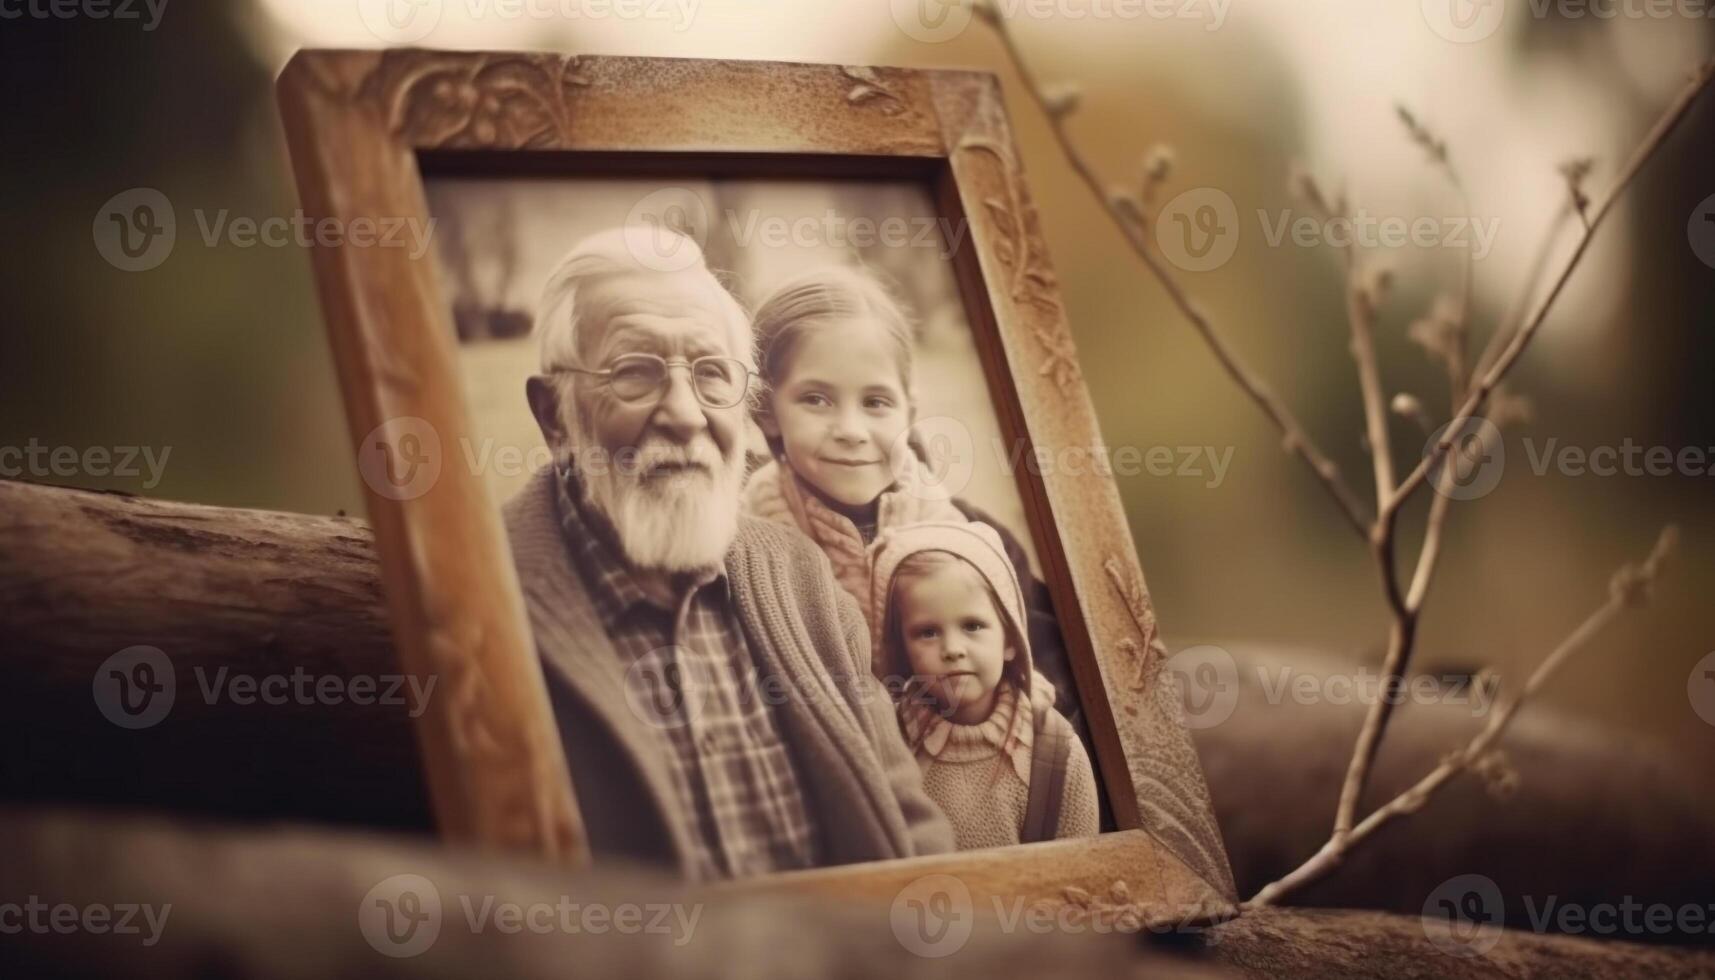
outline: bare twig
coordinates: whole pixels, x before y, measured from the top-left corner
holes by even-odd
[[[1432,502],[1412,584],[1402,591],[1398,572],[1396,522],[1378,520],[1372,529],[1370,547],[1379,571],[1391,617],[1382,668],[1389,687],[1402,681],[1415,649],[1419,609],[1440,554],[1440,545],[1451,500],[1440,494]],[[1443,362],[1448,376],[1451,409],[1459,404],[1465,388],[1465,336],[1469,327],[1474,275],[1474,252],[1468,247],[1462,263],[1458,300],[1449,314],[1438,299],[1430,318],[1431,336],[1425,339],[1425,346]],[[1371,703],[1348,766],[1337,808],[1332,837],[1338,841],[1350,832],[1361,796],[1394,706],[1395,698],[1386,695]],[[1410,135],[1455,190],[1468,221],[1472,210],[1461,178],[1445,144],[1402,105],[1396,111]],[[1377,461],[1377,511],[1392,492],[1391,456],[1385,467]],[[1371,410],[1366,389],[1365,415],[1375,444],[1376,413]],[[1375,370],[1373,349],[1365,345],[1371,372]],[[1358,351],[1358,321],[1354,312],[1354,351]],[[1386,446],[1386,418],[1381,419],[1382,444]],[[1371,381],[1379,389],[1379,378]]]
[[[1393,474],[1387,402],[1381,381],[1374,341],[1374,331],[1377,315],[1389,278],[1384,270],[1367,268],[1359,258],[1356,237],[1344,248],[1345,290],[1351,353],[1356,367],[1365,422],[1365,447],[1371,455],[1377,505],[1391,493]],[[1309,172],[1298,172],[1291,181],[1295,193],[1323,222],[1350,221],[1343,193],[1331,201]],[[1367,538],[1371,533],[1371,528],[1364,530]]]
[[[1446,520],[1452,500],[1449,494],[1436,494],[1431,501],[1416,567],[1404,601],[1404,607],[1415,615],[1422,607],[1438,563]],[[1458,405],[1464,395],[1466,376],[1463,369],[1464,338],[1467,334],[1464,328],[1457,332],[1457,345],[1448,358],[1449,392],[1450,410]],[[1463,321],[1467,324],[1470,299],[1469,283],[1471,271],[1467,258],[1466,269],[1466,286],[1461,303]]]
[[[1365,281],[1365,273],[1354,256],[1347,282],[1348,317],[1351,334],[1351,351],[1357,366],[1366,428],[1366,439],[1372,457],[1377,506],[1391,494],[1394,483],[1386,397],[1382,387],[1374,341],[1374,329],[1380,292]]]
[[[1640,565],[1626,565],[1611,580],[1608,597],[1535,668],[1520,691],[1491,714],[1484,728],[1466,745],[1448,755],[1433,771],[1365,818],[1348,833],[1330,839],[1310,860],[1279,880],[1268,885],[1243,904],[1246,909],[1266,906],[1333,871],[1352,847],[1395,818],[1418,811],[1433,793],[1461,772],[1479,767],[1505,732],[1518,710],[1549,680],[1569,658],[1588,645],[1599,632],[1627,608],[1642,605],[1659,574],[1660,566],[1675,546],[1678,531],[1670,526],[1662,531],[1650,556]]]
[[[1065,121],[1078,102],[1076,89],[1039,86],[998,11],[979,5],[1032,98],[1044,114],[1066,160],[1108,212],[1130,246],[1236,382],[1282,431],[1285,449],[1302,457],[1334,498],[1352,526],[1368,543],[1380,572],[1392,619],[1382,667],[1387,684],[1367,715],[1347,771],[1331,839],[1300,868],[1265,889],[1249,904],[1266,904],[1333,868],[1352,845],[1391,818],[1414,809],[1448,778],[1467,768],[1499,773],[1505,766],[1488,751],[1519,705],[1574,650],[1618,612],[1615,597],[1548,657],[1518,696],[1472,744],[1407,793],[1357,824],[1355,815],[1391,714],[1393,688],[1402,681],[1414,649],[1419,615],[1438,563],[1451,497],[1438,494],[1431,504],[1410,585],[1402,589],[1396,564],[1397,524],[1400,510],[1449,452],[1466,425],[1488,402],[1538,330],[1613,205],[1715,75],[1715,60],[1703,65],[1646,136],[1599,204],[1592,208],[1582,186],[1591,164],[1578,160],[1562,169],[1572,204],[1558,214],[1529,276],[1520,303],[1503,319],[1474,365],[1467,369],[1475,255],[1466,250],[1455,307],[1447,314],[1438,303],[1423,342],[1446,365],[1452,420],[1404,480],[1395,482],[1388,425],[1388,400],[1382,386],[1374,340],[1375,316],[1384,280],[1361,268],[1354,248],[1346,254],[1348,312],[1376,488],[1376,516],[1372,522],[1334,464],[1311,442],[1302,425],[1242,361],[1150,247],[1151,209],[1172,159],[1157,150],[1147,159],[1139,192],[1108,192],[1067,131]],[[1471,214],[1470,200],[1445,144],[1403,107],[1398,114],[1411,135],[1450,182],[1468,219]],[[1529,304],[1565,217],[1575,211],[1583,222],[1583,233],[1544,297],[1532,308]],[[1307,175],[1299,181],[1301,196],[1324,217],[1343,216],[1346,202],[1331,203]],[[1642,569],[1621,572],[1647,586],[1672,539],[1666,534]],[[1400,413],[1427,422],[1420,402],[1403,393],[1391,402]]]
[[[1590,201],[1583,187],[1585,180],[1593,168],[1593,160],[1589,158],[1578,158],[1566,162],[1559,168],[1565,182],[1571,207],[1579,215],[1587,231],[1592,227],[1587,212]]]
[[[1450,411],[1456,408],[1465,384],[1465,339],[1469,330],[1474,280],[1475,248],[1464,249],[1456,315],[1445,358],[1453,389],[1453,402]],[[1470,222],[1476,221],[1468,193],[1458,169],[1453,163],[1445,140],[1438,137],[1404,105],[1397,105],[1396,112],[1414,142],[1424,150],[1431,163],[1441,172],[1459,199],[1462,215]]]
[[[1385,269],[1366,267],[1359,257],[1356,237],[1344,248],[1342,259],[1345,272],[1345,295],[1350,343],[1349,347],[1356,369],[1365,421],[1364,446],[1371,456],[1377,504],[1389,495],[1393,482],[1392,456],[1388,424],[1388,405],[1381,381],[1374,341],[1374,331],[1378,309],[1386,291],[1389,277]],[[1330,200],[1313,176],[1301,170],[1291,180],[1292,191],[1324,222],[1350,221],[1343,192]],[[1367,539],[1371,536],[1374,526],[1363,530]]]
[[[1519,322],[1540,285],[1555,243],[1566,220],[1570,215],[1570,207],[1558,210],[1543,236],[1519,291],[1468,374],[1462,371],[1458,362],[1449,358],[1450,411],[1455,412],[1466,396],[1469,378],[1484,371],[1518,328]],[[1439,560],[1443,533],[1452,498],[1445,494],[1436,494],[1431,503],[1417,565],[1406,598],[1407,609],[1422,609]],[[1470,253],[1467,252],[1465,289],[1460,308],[1468,311],[1470,302]],[[1508,420],[1502,412],[1490,412],[1490,421],[1498,428]],[[1468,329],[1457,333],[1461,340],[1468,336]],[[1529,414],[1519,408],[1519,415]]]
[[[1540,289],[1556,244],[1572,211],[1569,204],[1557,209],[1532,258],[1523,287],[1518,293],[1487,342],[1472,369],[1473,377],[1485,373],[1521,327],[1524,317],[1531,308],[1531,301]],[[1459,404],[1463,399],[1463,392],[1450,409],[1455,415]]]
[[[1519,323],[1540,285],[1555,243],[1570,212],[1569,206],[1559,209],[1543,236],[1520,289],[1468,374],[1463,365],[1465,342],[1468,338],[1473,277],[1473,253],[1467,249],[1464,263],[1459,318],[1464,327],[1454,332],[1446,359],[1450,385],[1450,412],[1455,413],[1466,396],[1470,378],[1485,371],[1518,328]],[[1423,607],[1438,564],[1445,525],[1452,499],[1448,494],[1436,494],[1431,502],[1417,564],[1406,598],[1406,608],[1415,610]],[[1456,174],[1448,173],[1459,192],[1464,211],[1471,214],[1468,200]],[[1507,421],[1491,411],[1490,421],[1498,427]]]
[[[1536,334],[1613,205],[1715,77],[1715,58],[1702,64],[1639,145],[1600,202],[1587,214],[1584,230],[1570,256],[1565,260],[1550,289],[1492,364],[1481,374],[1441,439],[1396,488],[1392,496],[1382,504],[1378,521],[1389,524],[1412,494],[1424,484],[1430,470],[1445,457],[1457,432],[1482,409],[1489,395],[1511,369]]]
[[[1412,652],[1420,606],[1411,604],[1412,595],[1399,596],[1393,550],[1398,514],[1405,501],[1424,484],[1431,467],[1445,459],[1453,444],[1525,350],[1588,248],[1596,229],[1645,163],[1661,145],[1715,75],[1715,60],[1704,63],[1646,136],[1596,208],[1588,213],[1580,207],[1586,226],[1575,248],[1565,261],[1550,290],[1484,374],[1474,378],[1459,409],[1441,437],[1396,490],[1378,503],[1378,514],[1371,538],[1393,615],[1382,666],[1384,694],[1401,682]],[[1337,841],[1352,832],[1357,809],[1394,706],[1395,697],[1381,697],[1372,703],[1354,749],[1336,813],[1333,836]],[[1424,541],[1432,564],[1439,553],[1439,538],[1446,511],[1426,530],[1436,535]],[[1572,167],[1565,171],[1576,202],[1582,194],[1580,184],[1587,167]],[[1420,558],[1422,589],[1414,589],[1419,604],[1425,596],[1434,564],[1424,567]]]
[[[1064,157],[1104,207],[1133,250],[1158,281],[1174,305],[1213,352],[1224,370],[1281,431],[1283,449],[1300,457],[1333,498],[1350,525],[1361,536],[1368,537],[1371,525],[1365,508],[1341,476],[1338,466],[1320,450],[1294,415],[1240,357],[1164,265],[1162,259],[1149,246],[1146,217],[1139,206],[1130,205],[1125,199],[1112,201],[1102,181],[1071,140],[1064,123],[1069,111],[1038,84],[1001,17],[986,17],[1031,96],[1047,118]]]

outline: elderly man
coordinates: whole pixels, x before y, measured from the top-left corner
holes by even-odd
[[[527,381],[527,399],[557,463],[537,475],[505,508],[508,534],[592,848],[598,854],[671,862],[695,879],[707,879],[950,851],[951,828],[923,791],[919,770],[900,735],[888,696],[870,671],[865,620],[817,547],[793,528],[739,516],[754,353],[749,317],[706,267],[696,242],[680,236],[660,253],[660,229],[600,232],[577,245],[550,276],[537,313],[541,373]],[[673,255],[673,270],[661,270],[637,257]]]

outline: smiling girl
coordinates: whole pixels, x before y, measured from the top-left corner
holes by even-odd
[[[906,444],[913,416],[910,395],[914,338],[899,305],[876,280],[856,269],[829,265],[785,283],[761,304],[755,322],[764,390],[756,417],[775,458],[752,475],[746,489],[746,509],[754,515],[799,527],[825,550],[842,585],[864,606],[869,601],[867,545],[881,529],[930,520],[963,520],[963,512],[924,479],[924,467]]]
[[[761,303],[754,322],[763,385],[755,416],[774,458],[751,475],[745,491],[745,510],[752,515],[798,527],[824,550],[840,583],[867,613],[873,643],[879,646],[881,625],[870,609],[870,563],[867,547],[881,531],[927,521],[978,521],[993,527],[1026,592],[1026,632],[1036,653],[1035,666],[1058,696],[1056,704],[1085,738],[1058,624],[1044,584],[1033,578],[1024,549],[1005,527],[970,502],[948,496],[931,478],[910,430],[916,415],[913,397],[915,333],[899,302],[875,277],[860,268],[829,264],[785,282]]]

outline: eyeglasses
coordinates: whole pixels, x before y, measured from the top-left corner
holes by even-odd
[[[692,360],[676,359],[670,361],[650,353],[632,353],[617,357],[604,369],[569,367],[558,370],[600,377],[615,396],[625,403],[634,403],[661,396],[667,386],[670,367],[688,366],[694,394],[701,405],[715,409],[732,408],[743,400],[749,388],[752,371],[739,359],[721,356],[703,356]]]

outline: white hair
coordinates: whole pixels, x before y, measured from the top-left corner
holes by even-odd
[[[680,274],[706,277],[726,323],[730,356],[738,358],[754,371],[756,364],[755,340],[750,316],[721,280],[707,265],[705,253],[694,238],[669,228],[638,224],[630,224],[596,232],[579,241],[556,265],[545,282],[537,308],[533,330],[538,342],[540,369],[545,373],[578,363],[578,335],[588,324],[581,322],[576,298],[588,283],[607,276],[632,273]]]

